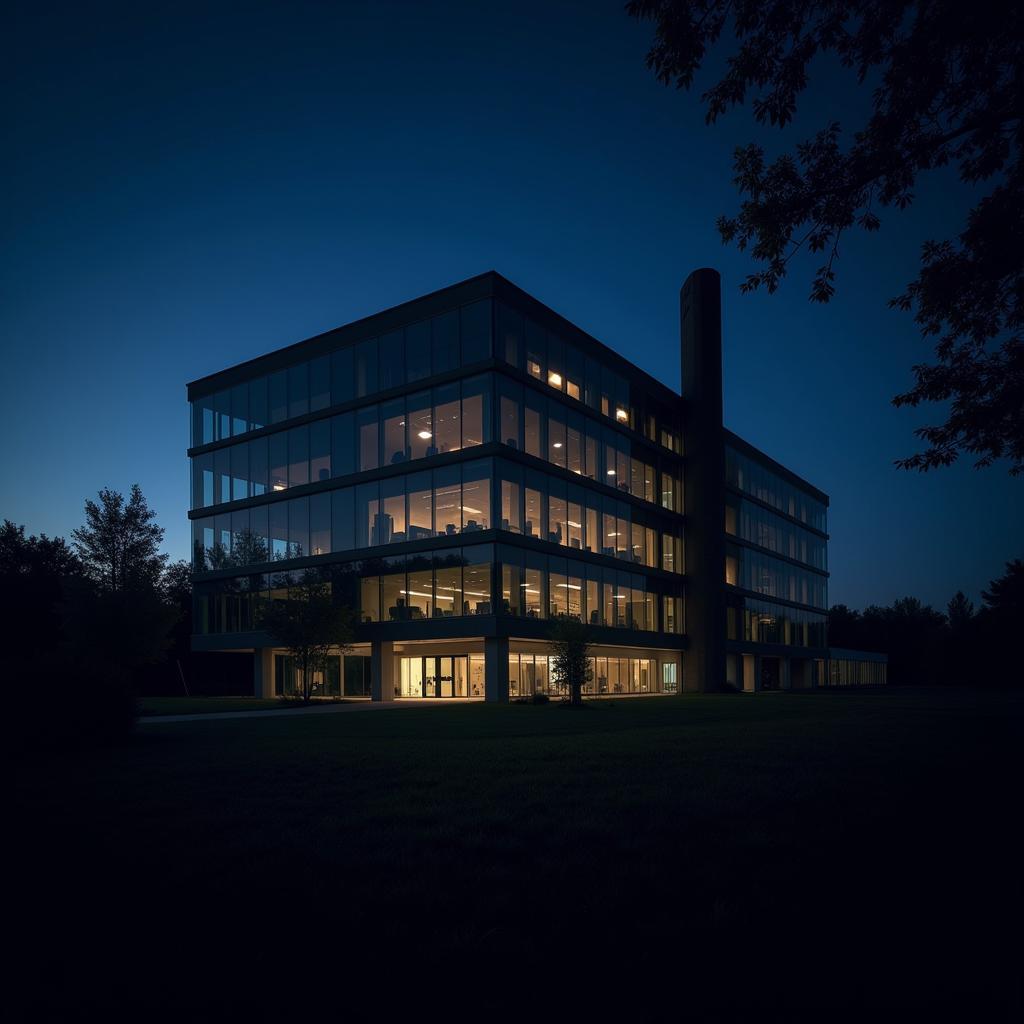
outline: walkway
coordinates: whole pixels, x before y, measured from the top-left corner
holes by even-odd
[[[418,708],[476,703],[481,701],[468,698],[426,698],[420,699],[385,701],[360,701],[349,703],[327,703],[317,706],[245,711],[218,712],[172,715],[157,715],[139,716],[138,724],[155,724],[233,719],[253,719],[284,716],[324,715],[365,710],[387,710],[407,708]]]

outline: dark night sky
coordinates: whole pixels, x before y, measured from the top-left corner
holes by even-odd
[[[965,198],[953,177],[924,181],[910,213],[885,215],[881,234],[844,244],[837,299],[825,308],[807,303],[808,263],[775,295],[739,296],[737,286],[751,265],[717,239],[714,218],[737,204],[729,174],[731,148],[756,134],[747,113],[706,129],[697,97],[659,86],[643,64],[652,29],[628,20],[619,3],[424,3],[208,5],[151,3],[127,8],[22,6],[7,26],[3,247],[0,257],[4,479],[1,514],[39,532],[67,535],[81,520],[83,499],[105,485],[124,490],[137,480],[159,513],[173,557],[188,556],[185,382],[493,267],[673,387],[679,387],[678,287],[692,268],[715,265],[724,277],[726,424],[831,494],[831,600],[859,606],[913,593],[941,608],[958,587],[973,597],[1021,548],[1024,485],[997,468],[978,474],[967,464],[925,476],[902,474],[891,463],[914,449],[913,430],[936,411],[896,411],[888,399],[910,383],[909,367],[930,355],[908,316],[887,310],[886,301],[913,276],[921,240],[957,230]],[[816,80],[797,129],[807,135],[821,118],[848,115],[847,78],[826,68]]]

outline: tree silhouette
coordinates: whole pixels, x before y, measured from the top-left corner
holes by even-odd
[[[339,648],[342,653],[350,647],[353,639],[352,615],[348,608],[334,603],[329,585],[321,580],[316,570],[306,570],[296,579],[289,574],[275,582],[285,590],[283,597],[276,597],[262,604],[257,617],[258,626],[269,634],[274,641],[286,649],[300,670],[303,702],[310,703],[313,672],[324,670],[328,655]]]
[[[967,193],[988,187],[968,213],[957,239],[924,242],[919,275],[889,305],[911,312],[924,338],[936,339],[936,362],[913,367],[915,386],[892,399],[897,406],[948,402],[945,422],[915,431],[927,447],[896,464],[922,471],[949,464],[967,452],[979,468],[1006,457],[1013,475],[1024,471],[1024,172],[1021,161],[1024,111],[1024,8],[1019,4],[946,0],[918,4],[896,0],[631,0],[626,9],[635,18],[655,22],[655,39],[646,61],[660,81],[687,89],[724,32],[732,37],[724,75],[702,95],[709,125],[752,93],[755,121],[784,128],[793,118],[814,58],[832,53],[866,91],[873,83],[871,116],[847,136],[835,121],[769,164],[760,145],[739,146],[734,157],[735,182],[743,199],[737,216],[718,218],[722,240],[750,253],[763,268],[747,277],[741,289],[775,291],[795,254],[804,249],[823,257],[811,284],[811,300],[827,303],[834,293],[839,244],[844,232],[879,230],[882,210],[910,206],[920,173],[955,164]]]
[[[82,562],[61,537],[50,538],[45,535],[25,537],[25,528],[6,519],[0,527],[0,613],[8,639],[0,653],[3,662],[12,665],[24,661],[34,663],[58,646],[63,634],[62,608],[68,582],[82,578]]]
[[[553,681],[568,692],[570,703],[574,705],[582,705],[582,688],[593,676],[588,654],[593,642],[589,627],[578,619],[567,615],[560,615],[551,628],[549,636],[552,651],[551,670]]]
[[[88,499],[85,504],[86,524],[72,532],[75,549],[85,568],[86,574],[102,589],[113,593],[141,587],[157,589],[168,556],[158,551],[165,532],[155,521],[157,515],[148,505],[138,484],[133,483],[127,503],[119,492],[105,488],[98,493],[99,502]]]
[[[947,618],[950,629],[955,633],[960,633],[969,626],[974,616],[974,605],[962,591],[958,591],[947,605]]]
[[[992,581],[988,590],[982,592],[983,602],[989,610],[1000,612],[1014,612],[1023,617],[1020,624],[1024,625],[1024,560],[1016,559],[1005,564],[1005,575]]]

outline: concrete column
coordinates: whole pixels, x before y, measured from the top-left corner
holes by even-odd
[[[394,655],[393,642],[373,640],[371,644],[371,701],[390,701],[395,699],[394,686]]]
[[[687,653],[687,674],[694,682],[686,687],[710,693],[725,688],[725,456],[722,411],[721,287],[719,274],[709,267],[694,271],[684,282],[680,295],[682,392],[685,403],[683,428],[684,448],[687,464],[684,476],[685,566],[687,578],[686,613],[689,647]]]
[[[791,659],[787,658],[779,658],[780,676],[779,684],[781,690],[788,690],[792,688],[791,663]]]
[[[275,695],[274,663],[273,649],[269,647],[263,647],[254,649],[254,697],[259,698],[273,698]]]
[[[508,676],[509,642],[508,637],[486,637],[484,641],[485,661],[485,701],[490,702],[507,703],[509,699],[509,681]]]

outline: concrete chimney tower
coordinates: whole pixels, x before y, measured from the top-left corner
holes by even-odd
[[[686,601],[685,611],[689,648],[684,660],[685,688],[708,693],[723,689],[725,681],[725,467],[722,386],[721,286],[718,271],[704,267],[689,274],[680,292],[682,393],[684,400],[684,486]]]

